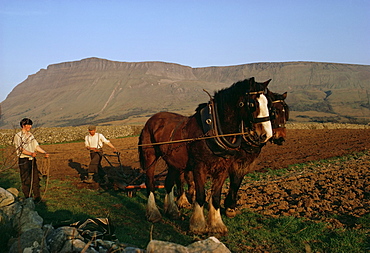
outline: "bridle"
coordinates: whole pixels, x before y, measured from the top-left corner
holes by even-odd
[[[272,126],[273,129],[280,128],[286,128],[286,122],[288,118],[287,116],[287,112],[288,110],[287,105],[284,100],[280,99],[276,100],[274,100],[271,102],[272,104],[281,103],[282,107],[283,107],[282,111],[284,115],[283,120],[282,122],[276,122],[276,108],[273,106],[271,107],[270,112],[270,118]]]
[[[267,117],[256,118],[258,117],[252,117],[252,121],[250,122],[255,123],[259,123],[266,122],[270,120],[270,116],[265,116]],[[251,100],[255,101],[249,97],[252,95],[255,95],[260,96],[262,94],[266,96],[267,99],[267,97],[265,91],[266,90],[260,90],[262,91],[248,92],[247,94],[249,98],[249,102]],[[251,106],[250,107],[251,109]]]

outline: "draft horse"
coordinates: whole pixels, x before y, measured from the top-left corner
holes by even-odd
[[[235,217],[237,212],[236,208],[237,202],[237,194],[241,183],[245,175],[246,174],[254,171],[254,162],[259,155],[263,146],[261,145],[257,146],[243,141],[239,154],[236,158],[229,171],[230,181],[229,191],[224,202],[225,212],[228,217],[231,218]],[[269,101],[270,118],[272,126],[273,135],[270,139],[271,142],[278,145],[282,145],[285,140],[286,134],[286,129],[285,125],[289,117],[289,108],[285,101],[288,92],[282,94],[271,92],[268,88],[265,93]],[[177,189],[179,196],[177,202],[178,207],[186,207],[190,205],[188,198],[193,200],[195,192],[194,188],[194,184],[191,171],[188,173],[184,173],[183,178],[181,178],[181,185],[178,185]],[[184,189],[185,180],[188,186],[187,194],[185,194]]]
[[[233,157],[234,161],[229,168],[229,175],[230,181],[229,190],[224,202],[224,206],[226,215],[231,218],[235,217],[236,213],[237,199],[238,195],[237,194],[245,174],[253,172],[256,159],[260,154],[263,145],[257,146],[246,142],[242,142],[240,151]],[[288,92],[281,94],[272,92],[267,88],[266,95],[270,101],[271,106],[270,109],[270,118],[273,132],[273,136],[270,141],[280,146],[285,141],[286,133],[286,128],[285,126],[286,122],[289,118],[289,108],[285,101]]]
[[[289,107],[286,103],[285,100],[287,97],[287,92],[286,92],[282,94],[271,92],[268,88],[267,90],[267,97],[271,100],[271,104],[270,117],[272,125],[273,133],[273,137],[269,140],[271,141],[275,144],[280,145],[282,145],[285,140],[286,134],[286,123],[289,119]]]
[[[268,101],[264,93],[270,80],[263,83],[257,83],[253,77],[235,83],[228,88],[215,92],[214,97],[206,104],[199,105],[194,115],[187,117],[178,114],[167,112],[161,112],[152,116],[146,123],[139,138],[139,153],[141,168],[146,171],[146,183],[148,199],[147,210],[147,217],[149,221],[154,222],[161,220],[161,215],[156,205],[154,196],[155,186],[154,178],[155,164],[160,157],[167,163],[168,171],[165,181],[166,196],[164,202],[164,212],[173,218],[179,218],[179,212],[174,199],[174,183],[179,183],[181,174],[187,171],[192,171],[194,180],[196,195],[195,202],[193,206],[193,213],[190,219],[190,230],[194,233],[226,233],[227,229],[222,220],[220,210],[220,203],[222,186],[234,161],[233,157],[238,155],[241,149],[242,142],[252,143],[257,146],[263,146],[272,136],[272,129],[269,114]],[[212,188],[207,222],[203,210],[206,202],[205,185],[208,174],[212,178]]]

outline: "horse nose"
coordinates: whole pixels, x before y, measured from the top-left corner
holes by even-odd
[[[266,121],[268,122],[264,122],[257,124],[257,129],[256,127],[257,133],[260,137],[260,141],[263,143],[267,142],[273,135],[273,133],[271,123],[270,121]]]
[[[284,141],[285,143],[285,139],[282,137],[277,138],[279,139],[274,139],[273,142],[278,145],[282,145],[283,143]]]
[[[265,141],[263,142],[267,142],[273,135],[273,133],[271,123],[272,122],[269,121],[261,123],[263,124],[263,128],[265,136]]]

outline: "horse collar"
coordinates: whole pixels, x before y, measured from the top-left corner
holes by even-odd
[[[223,135],[217,109],[217,105],[212,98],[207,105],[200,110],[200,114],[202,125],[203,133],[215,137],[213,138],[206,139],[206,143],[210,149],[215,155],[224,157],[225,158],[235,155],[241,145],[242,137],[239,135],[235,137],[235,141],[232,143],[227,140]]]

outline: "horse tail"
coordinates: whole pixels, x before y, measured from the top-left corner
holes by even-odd
[[[141,132],[139,138],[138,146],[139,158],[140,165],[143,170],[147,169],[144,166],[144,160],[145,158],[143,152],[144,152],[143,149],[142,143],[143,145],[142,137],[143,139],[143,134],[145,127],[141,130]]]
[[[139,139],[138,147],[140,164],[142,169],[145,171],[147,170],[154,165],[155,161],[161,156],[161,152],[158,146],[154,145],[153,146],[149,145],[152,144],[156,143],[156,140],[153,131],[149,125],[145,125],[140,134]],[[153,161],[148,164],[147,164],[149,159]]]

